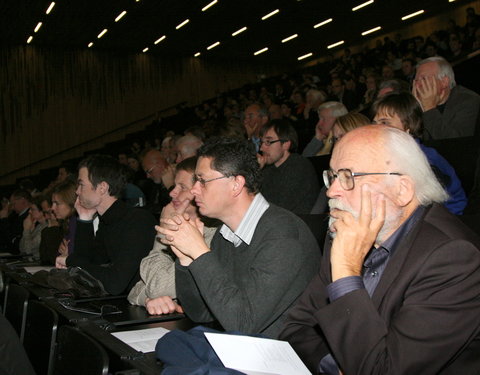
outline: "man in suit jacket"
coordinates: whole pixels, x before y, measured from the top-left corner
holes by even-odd
[[[476,93],[460,85],[456,85],[454,73],[450,64],[443,58],[438,56],[425,59],[418,63],[412,91],[414,95],[422,106],[425,129],[425,138],[430,139],[442,139],[474,136],[480,120],[480,96]]]
[[[436,179],[420,149],[409,135],[393,128],[381,126],[364,126],[346,134],[334,148],[329,170],[324,172],[330,208],[330,231],[334,241],[327,243],[321,269],[291,311],[280,337],[289,341],[311,371],[330,374],[445,374],[474,374],[480,369],[480,264],[479,239],[439,204],[448,197]]]

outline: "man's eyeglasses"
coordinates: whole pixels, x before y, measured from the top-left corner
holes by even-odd
[[[323,171],[323,179],[326,187],[330,188],[336,178],[338,178],[341,186],[344,190],[353,190],[355,186],[354,179],[356,177],[370,175],[395,175],[400,176],[403,174],[394,172],[388,173],[375,172],[371,173],[352,172],[350,169],[341,169],[336,172],[330,169]]]
[[[154,164],[152,167],[144,171],[147,176],[151,174],[154,169],[157,165],[158,164]]]
[[[194,184],[197,182],[199,182],[202,188],[205,188],[206,183],[217,180],[231,177],[233,176],[222,176],[215,178],[208,179],[206,180],[195,175],[194,174],[193,181],[194,179]]]
[[[263,145],[269,146],[277,142],[283,142],[281,143],[288,141],[284,139],[271,140],[267,139],[260,141],[260,145],[265,144]]]

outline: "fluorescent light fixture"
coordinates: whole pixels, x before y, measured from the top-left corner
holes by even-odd
[[[55,2],[52,2],[47,9],[46,12],[47,15],[50,13],[55,5]]]
[[[34,31],[35,33],[38,32],[38,31],[41,27],[42,26],[42,22],[38,22],[38,23],[35,28]]]
[[[268,47],[266,47],[264,48],[259,50],[255,52],[254,53],[255,56],[267,51],[268,51]]]
[[[297,58],[298,61],[299,59],[299,61],[307,58],[312,56],[313,54],[314,53],[310,53],[303,55]]]
[[[216,4],[217,2],[217,0],[214,0],[202,8],[202,10],[203,12],[210,8],[212,6]]]
[[[94,44],[95,43],[91,42],[88,44],[88,48],[91,48]]]
[[[162,36],[154,42],[155,45],[159,43],[165,39],[166,37],[166,35],[164,35]]]
[[[32,39],[33,41],[33,36],[29,36],[29,38],[27,40],[27,44],[31,43]]]
[[[247,27],[244,27],[238,30],[233,33],[232,32],[232,36],[235,36],[247,30]]]
[[[286,38],[281,41],[283,43],[285,43],[289,41],[298,37],[298,34],[294,34]]]
[[[449,2],[455,2],[455,0],[449,0]]]
[[[378,26],[377,27],[370,29],[361,33],[362,36],[364,36],[377,31],[382,29],[380,28],[382,27]]]
[[[150,49],[147,47],[143,49],[142,52],[145,53]]]
[[[370,0],[357,6],[353,8],[352,7],[352,11],[356,11],[360,9],[373,3],[374,1],[375,0]]]
[[[416,16],[424,13],[424,10],[419,10],[419,11],[412,13],[401,18],[402,20],[402,21]]]
[[[97,37],[98,39],[102,37],[106,32],[107,34],[108,29],[105,29],[103,30],[99,33]]]
[[[194,54],[194,57],[198,57],[202,54],[199,52],[198,52]]]
[[[189,19],[184,20],[183,22],[176,26],[176,28],[177,30],[184,26],[185,25],[189,22]]]
[[[330,49],[338,46],[344,44],[344,41],[343,40],[332,44],[326,47],[328,48],[326,49]]]
[[[277,9],[273,11],[262,17],[262,20],[265,20],[274,15],[278,13],[279,11],[279,9]]]
[[[207,47],[207,50],[213,49],[214,48],[219,45],[220,45],[220,42],[218,41],[216,42],[211,45]]]
[[[124,17],[127,12],[125,10],[119,14],[115,19],[115,22],[117,22],[122,18]]]
[[[314,24],[314,28],[318,28],[329,23],[333,21],[333,19],[331,18],[328,19],[323,21],[315,25]]]

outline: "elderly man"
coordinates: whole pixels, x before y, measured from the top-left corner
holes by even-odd
[[[306,158],[296,153],[298,141],[296,131],[290,124],[288,120],[272,120],[263,127],[260,133],[261,137],[261,146],[262,156],[259,156],[260,164],[264,164],[261,192],[269,202],[277,205],[298,214],[309,214],[318,196],[320,189],[316,172],[311,162]]]
[[[168,190],[174,183],[174,174],[173,167],[170,166],[160,151],[153,149],[145,154],[142,160],[142,165],[144,169],[146,176],[153,181],[154,185],[147,195],[147,201],[146,208],[155,215],[159,216],[163,207],[169,203],[170,199]]]
[[[342,103],[334,101],[329,101],[320,105],[318,109],[318,114],[319,120],[315,128],[315,135],[307,145],[303,151],[302,156],[308,157],[312,156],[329,154],[333,144],[333,136],[332,129],[337,117],[345,115],[349,112],[347,109]]]
[[[177,152],[176,163],[179,163],[184,160],[190,157],[196,156],[197,151],[203,143],[201,139],[196,136],[191,134],[188,134],[180,138],[179,138],[176,144],[177,148]]]
[[[405,132],[389,127],[372,125],[358,128],[346,134],[334,148],[331,161],[331,169],[324,173],[331,211],[330,230],[334,241],[327,241],[321,269],[290,313],[284,329],[280,337],[289,341],[311,371],[332,374],[405,374],[474,374],[480,367],[480,261],[479,238],[440,205],[447,197],[415,140]]]
[[[201,223],[186,216],[176,216],[171,219],[161,219],[162,226],[156,228],[164,237],[163,242],[171,246],[178,258],[175,271],[177,296],[186,314],[195,322],[206,322],[217,320],[225,330],[236,330],[248,333],[261,333],[267,336],[276,337],[289,309],[308,284],[318,265],[319,251],[316,241],[309,229],[298,217],[286,210],[268,203],[259,192],[260,172],[255,154],[247,142],[225,138],[220,138],[206,143],[199,151],[199,158],[195,172],[196,181],[191,191],[201,214],[206,217],[218,219],[224,224],[215,234],[209,247],[203,239]]]
[[[432,57],[420,61],[417,65],[417,69],[412,91],[414,95],[420,103],[422,107],[426,138],[439,139],[466,137],[475,135],[476,127],[479,121],[480,103],[480,96],[476,93],[466,88],[456,84],[453,70],[450,64],[442,57]]]
[[[260,141],[259,134],[260,130],[266,123],[269,119],[267,109],[263,107],[257,103],[255,103],[250,105],[245,109],[243,121],[247,136],[247,138],[253,142],[258,153],[260,146]]]
[[[113,295],[117,295],[128,292],[139,279],[139,266],[142,258],[146,256],[152,247],[155,236],[155,221],[153,216],[145,210],[128,207],[125,203],[118,199],[124,189],[126,182],[123,166],[116,159],[103,155],[93,155],[80,162],[79,169],[76,208],[78,215],[75,238],[75,251],[67,256],[58,256],[56,260],[56,267],[63,268],[70,266],[77,266],[83,268],[102,283],[106,291]],[[94,235],[93,220],[98,213],[100,221],[97,231]]]

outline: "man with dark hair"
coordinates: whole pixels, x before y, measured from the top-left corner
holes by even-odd
[[[248,142],[225,138],[212,139],[201,147],[195,173],[195,182],[191,191],[201,214],[206,217],[218,219],[225,224],[216,231],[209,248],[202,235],[202,226],[199,220],[192,220],[186,215],[161,220],[162,226],[156,228],[163,237],[162,242],[170,246],[177,256],[176,271],[176,292],[186,314],[195,322],[206,322],[217,320],[225,330],[236,330],[248,333],[261,333],[270,337],[276,337],[287,311],[303,290],[317,268],[320,253],[315,239],[309,229],[298,217],[279,207],[269,204],[259,192],[261,174],[253,147]]]
[[[261,150],[263,154],[259,159],[261,165],[266,165],[263,169],[263,179],[261,191],[267,200],[272,203],[298,214],[309,214],[319,194],[319,185],[317,176],[314,168],[310,161],[295,152],[297,148],[298,142],[297,135],[294,128],[290,124],[288,120],[272,120],[263,127],[260,133],[261,137]]]
[[[119,199],[122,193],[126,183],[123,166],[116,160],[108,156],[102,155],[93,155],[80,162],[79,169],[76,208],[78,215],[75,240],[75,251],[70,255],[57,257],[56,265],[59,269],[68,266],[78,266],[83,268],[102,283],[108,293],[116,295],[128,292],[139,279],[139,265],[142,258],[146,256],[152,247],[155,236],[155,221],[152,215],[147,211],[129,207]],[[97,213],[100,219],[97,231],[94,235],[93,220]]]
[[[32,199],[30,193],[26,190],[16,189],[11,195],[9,204],[2,205],[2,209],[0,211],[0,250],[10,252],[15,254],[19,253],[19,245],[23,230],[23,222],[28,215]]]

